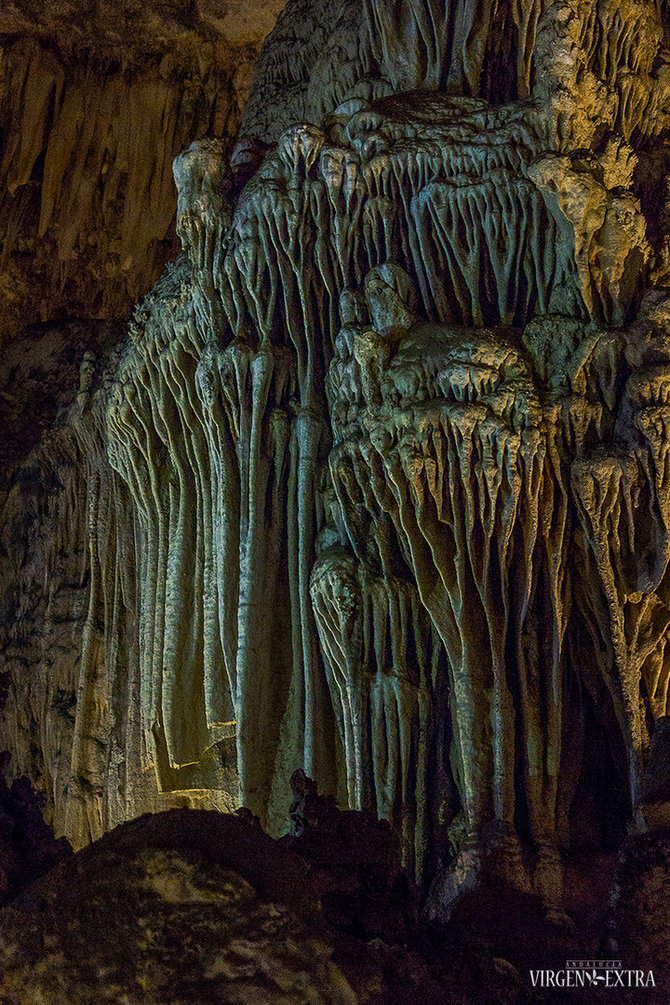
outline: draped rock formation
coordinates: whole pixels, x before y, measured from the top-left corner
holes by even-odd
[[[48,792],[57,825],[79,845],[124,817],[174,802],[225,807],[239,798],[275,833],[283,829],[290,773],[299,766],[348,807],[376,809],[400,834],[404,861],[421,880],[435,879],[431,909],[443,918],[457,889],[487,874],[539,895],[550,912],[561,908],[561,849],[619,839],[641,803],[642,779],[654,721],[668,713],[670,601],[669,338],[667,178],[670,89],[667,7],[652,0],[469,3],[443,0],[335,4],[290,0],[262,53],[236,148],[213,134],[190,145],[174,162],[182,252],[137,310],[126,337],[114,351],[83,355],[78,399],[15,476],[6,505],[6,532],[26,540],[20,521],[28,470],[53,471],[36,492],[34,527],[15,564],[39,607],[60,564],[74,561],[80,654],[76,665],[54,669],[47,684],[10,649],[2,741]],[[59,714],[72,728],[55,746],[53,721]],[[14,632],[25,616],[16,599]]]
[[[17,0],[0,10],[0,234],[0,295],[3,301],[0,340],[29,323],[62,318],[127,316],[136,300],[147,292],[179,248],[174,236],[175,197],[170,164],[177,153],[197,136],[234,136],[260,44],[271,27],[281,4],[276,0],[254,5],[253,15],[207,0],[191,4],[170,0],[158,5],[122,0],[115,4],[46,2],[36,6],[28,0]]]

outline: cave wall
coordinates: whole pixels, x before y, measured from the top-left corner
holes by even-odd
[[[2,437],[2,661],[0,702],[10,694],[16,717],[9,725],[13,774],[25,774],[46,792],[46,817],[79,846],[142,808],[159,809],[176,803],[161,799],[134,710],[139,703],[135,569],[135,519],[124,482],[113,474],[106,459],[106,431],[94,409],[81,409],[90,389],[109,377],[117,361],[133,304],[150,289],[179,248],[174,226],[177,199],[172,176],[172,158],[196,136],[213,135],[229,145],[236,134],[260,46],[282,4],[269,2],[249,9],[214,2],[146,4],[127,0],[118,4],[33,4],[27,1],[5,5],[0,13],[0,361]],[[84,719],[74,712],[88,702],[91,707]]]
[[[128,0],[115,4],[36,4],[21,0],[0,11],[0,193],[0,231],[3,235],[0,256],[0,339],[6,340],[27,324],[59,319],[127,317],[133,305],[149,290],[178,249],[174,233],[175,198],[171,162],[182,148],[200,135],[235,137],[261,42],[272,26],[282,3],[270,0],[249,10],[216,2],[143,4]]]
[[[127,816],[173,804],[227,807],[241,800],[275,833],[284,827],[290,773],[301,766],[346,807],[370,807],[396,825],[406,863],[420,879],[437,875],[435,909],[439,915],[463,877],[489,870],[556,907],[560,902],[560,852],[584,839],[598,846],[621,835],[641,803],[642,782],[654,721],[667,715],[670,527],[668,444],[667,136],[670,110],[666,7],[653,2],[405,3],[334,4],[291,0],[263,48],[236,145],[213,124],[175,159],[176,228],[183,250],[136,310],[126,332],[97,327],[34,336],[79,346],[78,390],[9,470],[2,523],[6,580],[5,701],[0,736],[14,763],[45,789],[56,826],[79,846]],[[137,247],[171,221],[145,204]],[[162,164],[184,131],[160,135]],[[7,383],[24,381],[20,364]]]

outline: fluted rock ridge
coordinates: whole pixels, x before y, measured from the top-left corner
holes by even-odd
[[[41,767],[57,818],[76,844],[160,800],[222,805],[240,798],[272,830],[281,830],[289,775],[299,766],[351,808],[373,808],[398,828],[405,862],[421,880],[436,876],[431,909],[444,918],[461,884],[487,874],[539,895],[550,912],[561,909],[560,851],[586,837],[599,845],[620,836],[642,801],[642,777],[654,720],[667,714],[670,528],[667,410],[670,368],[665,169],[670,108],[665,7],[654,3],[370,3],[346,7],[290,2],[264,48],[236,150],[216,136],[195,142],[176,158],[177,228],[184,251],[137,310],[125,342],[96,375],[85,358],[77,403],[61,423],[70,452],[59,461],[59,484],[42,493],[51,514],[62,504],[64,483],[86,499],[88,604],[77,679],[71,761],[56,792],[50,763]],[[25,725],[20,695],[31,675],[12,662],[2,736],[30,762],[22,737],[44,720],[38,707]],[[303,36],[309,42],[293,60],[291,45]]]

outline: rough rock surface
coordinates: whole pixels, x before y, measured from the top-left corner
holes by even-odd
[[[498,887],[475,890],[462,897],[449,926],[425,925],[409,910],[414,898],[398,889],[399,872],[388,825],[360,811],[337,811],[304,776],[294,777],[293,836],[278,843],[267,836],[247,810],[236,816],[183,809],[147,816],[121,826],[50,871],[0,911],[0,1000],[7,1005],[57,1005],[105,1001],[135,1005],[184,1005],[188,1002],[290,1005],[327,1002],[336,1005],[404,1005],[417,1000],[428,1005],[581,1005],[600,1000],[592,989],[585,993],[533,989],[530,971],[537,966],[563,968],[566,958],[601,955],[611,862],[589,859],[572,866],[569,898],[574,930],[548,924],[537,898]],[[659,867],[661,841],[645,840],[618,870],[621,896],[608,930],[622,941],[608,947],[641,966],[664,945],[662,926],[657,923],[651,938],[650,917],[638,894],[649,895],[652,872]],[[607,991],[608,1001],[662,1005],[667,999],[659,967],[657,987],[638,996]],[[663,898],[661,884],[652,881],[655,899]]]
[[[0,926],[0,999],[7,1005],[54,1005],[102,1002],[150,1005],[181,1005],[185,1002],[296,1005],[355,1005],[360,1000],[331,958],[333,949],[308,926],[310,903],[305,866],[294,856],[280,850],[257,827],[223,814],[174,811],[128,824],[61,865],[4,909]]]
[[[44,822],[40,798],[35,792],[26,778],[15,779],[9,788],[3,775],[9,758],[4,753],[0,757],[0,905],[14,898],[20,890],[72,852],[65,838],[55,840],[53,832]]]
[[[386,819],[399,837],[402,863],[422,885],[432,882],[428,912],[444,922],[465,890],[493,881],[540,900],[550,919],[564,920],[563,855],[581,848],[612,851],[640,807],[654,724],[669,712],[670,564],[670,303],[666,204],[670,94],[666,5],[647,0],[480,2],[433,0],[335,5],[316,0],[291,0],[263,50],[236,149],[224,129],[211,128],[176,157],[177,230],[183,249],[138,308],[120,346],[82,357],[76,399],[34,446],[8,486],[3,531],[14,599],[5,622],[7,698],[0,730],[14,767],[42,785],[55,826],[79,846],[140,811],[181,803],[232,808],[240,798],[274,835],[282,832],[290,773],[301,766],[341,805]],[[168,216],[142,210],[134,189],[126,225],[143,238]],[[163,163],[196,120],[180,131],[149,135],[149,155]],[[159,191],[167,191],[166,171],[151,170]],[[28,522],[21,486],[34,490]]]
[[[367,942],[374,940],[404,944],[412,940],[416,933],[418,904],[416,892],[401,868],[399,843],[386,820],[378,820],[370,811],[338,810],[333,798],[318,795],[316,784],[299,770],[290,778],[294,801],[291,807],[291,832],[279,840],[279,844],[305,860],[312,869],[312,885],[320,900],[326,922]]]
[[[670,902],[667,879],[670,868],[670,830],[667,826],[628,839],[621,849],[612,897],[612,908],[608,920],[609,939],[608,948],[614,955],[630,962],[641,969],[653,970],[657,986],[656,998],[660,1002],[665,1000],[670,986],[669,943],[668,919],[670,915]]]

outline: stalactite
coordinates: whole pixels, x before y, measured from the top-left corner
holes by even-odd
[[[616,673],[611,685],[628,740],[630,785],[633,799],[639,799],[643,751],[648,742],[644,706],[651,706],[654,716],[666,714],[667,689],[664,650],[670,624],[666,587],[669,550],[664,406],[668,371],[664,348],[657,344],[652,350],[653,365],[640,366],[628,376],[618,435],[628,441],[627,450],[604,450],[587,456],[573,465],[574,490],[586,541],[592,549],[608,611],[607,632],[612,640]],[[652,515],[657,506],[660,516]]]
[[[80,661],[60,677],[62,724],[48,707],[54,696],[25,682],[15,666],[5,733],[25,764],[28,734],[62,759],[43,768],[57,816],[83,842],[123,815],[179,800],[231,806],[238,797],[273,831],[281,832],[291,771],[302,768],[350,808],[372,808],[399,831],[404,861],[422,881],[436,876],[428,909],[445,919],[462,886],[488,875],[538,895],[547,911],[561,917],[561,853],[571,841],[570,811],[582,778],[588,722],[597,722],[620,780],[622,816],[638,807],[649,729],[668,709],[667,641],[670,636],[667,299],[659,290],[639,297],[660,269],[645,230],[651,200],[640,180],[667,134],[670,105],[660,14],[652,1],[528,2],[323,5],[292,0],[260,62],[240,145],[215,137],[198,138],[176,159],[177,229],[184,251],[136,311],[123,347],[100,378],[95,357],[84,357],[77,403],[38,455],[62,486],[36,495],[33,520],[48,523],[44,569],[76,568]],[[200,119],[173,75],[128,81],[130,115],[120,119],[122,81],[114,74],[96,94],[61,79],[49,62],[38,87],[30,69],[9,74],[10,91],[27,95],[27,114],[59,125],[11,147],[10,175],[19,194],[43,148],[42,228],[62,220],[60,259],[69,262],[85,229],[84,206],[72,198],[95,177],[105,212],[122,211],[121,258],[167,233],[167,162]],[[19,549],[9,553],[28,584],[35,578]],[[288,39],[309,34],[305,48],[290,62]],[[491,93],[496,69],[505,72],[505,94]]]
[[[326,549],[314,565],[311,581],[312,601],[328,676],[328,683],[344,751],[348,805],[358,810],[373,805],[379,816],[396,824],[401,840],[404,864],[413,869],[420,881],[430,838],[426,796],[430,774],[436,771],[428,733],[433,715],[432,691],[442,683],[437,675],[439,642],[431,628],[413,583],[396,579],[374,578],[342,546]]]
[[[224,53],[209,45],[201,47],[198,64],[183,69],[180,56],[150,54],[143,59],[125,58],[121,51],[107,57],[76,56],[32,38],[5,41],[0,72],[2,151],[0,158],[0,218],[16,216],[16,205],[28,203],[16,240],[10,227],[3,242],[2,273],[9,305],[14,308],[1,323],[4,331],[15,331],[26,320],[46,320],[31,299],[21,310],[26,295],[15,279],[43,275],[50,288],[43,293],[71,317],[78,310],[85,316],[119,316],[128,314],[134,300],[143,295],[160,274],[166,260],[176,249],[173,230],[175,202],[171,170],[172,160],[193,137],[214,130],[216,135],[231,134],[236,128],[237,98]]]

